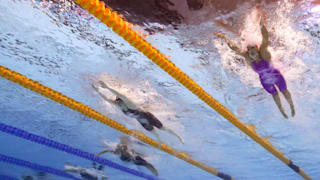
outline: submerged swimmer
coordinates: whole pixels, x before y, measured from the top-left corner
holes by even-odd
[[[117,146],[115,150],[105,150],[95,155],[98,156],[99,156],[105,153],[112,153],[118,155],[120,155],[120,159],[123,161],[129,162],[133,162],[135,164],[139,166],[143,166],[150,170],[155,176],[158,176],[158,172],[157,171],[153,166],[153,165],[149,163],[141,157],[141,154],[136,152],[133,150],[128,148],[128,138],[126,137],[121,137],[121,141]]]
[[[102,88],[107,89],[111,92],[116,95],[116,99],[112,100],[103,95],[95,85],[91,85],[100,95],[103,99],[110,103],[115,105],[119,108],[120,108],[123,113],[128,116],[137,119],[140,124],[147,130],[153,133],[161,143],[161,141],[157,133],[155,132],[154,127],[158,128],[158,129],[166,131],[174,135],[179,138],[179,139],[184,145],[184,141],[182,137],[181,137],[173,131],[172,130],[165,127],[163,125],[152,113],[143,111],[144,110],[139,109],[136,105],[123,95],[107,86],[104,82],[100,81],[99,81],[101,89]]]
[[[37,172],[33,175],[23,175],[20,177],[24,180],[48,180],[48,176],[47,173],[40,171],[38,172]]]
[[[275,87],[276,85],[284,96],[290,105],[292,118],[295,114],[295,111],[293,102],[291,96],[290,92],[288,91],[287,86],[285,80],[283,76],[278,69],[274,68],[271,63],[271,55],[267,48],[269,44],[269,39],[268,32],[263,22],[262,16],[260,20],[260,25],[261,31],[263,38],[261,46],[259,47],[256,45],[251,45],[247,46],[247,52],[242,52],[240,48],[235,45],[231,40],[221,33],[215,33],[216,36],[225,40],[230,48],[236,52],[244,57],[253,69],[255,72],[259,74],[260,81],[263,87],[266,91],[272,95],[275,102],[280,111],[285,118],[288,118],[282,107],[280,99],[278,92]]]
[[[80,175],[84,180],[107,180],[108,178],[109,177],[105,176],[103,170],[104,170],[104,166],[102,165],[97,166],[95,162],[93,162],[92,167],[93,168],[84,168],[79,166],[73,165],[70,163],[66,163],[64,167],[64,171],[67,172],[76,173]]]

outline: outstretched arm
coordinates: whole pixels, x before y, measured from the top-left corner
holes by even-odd
[[[123,95],[113,89],[106,85],[103,81],[99,81],[100,86],[105,89],[107,89],[112,93],[117,96],[122,97]]]
[[[102,81],[99,81],[100,84],[102,88],[108,89],[109,91],[115,95],[123,100],[129,108],[136,109],[137,109],[135,104],[125,96],[124,95],[109,87]]]
[[[237,46],[227,37],[223,34],[221,33],[215,32],[215,34],[216,36],[225,40],[230,48],[234,51],[240,55],[244,56],[245,58],[246,56],[246,54],[240,51],[242,50]]]
[[[115,105],[115,102],[111,99],[110,99],[103,94],[99,91],[98,87],[96,87],[93,83],[92,85],[93,89],[105,100],[110,103]]]
[[[104,150],[104,151],[97,153],[96,156],[101,156],[103,154],[107,153],[111,153],[115,154],[117,153],[113,150]]]
[[[238,35],[240,34],[236,32],[233,28],[233,27],[227,24],[222,22],[223,21],[217,20],[212,21],[218,26],[219,26],[232,33],[236,35]]]
[[[261,31],[263,39],[262,42],[261,48],[267,49],[266,48],[268,47],[269,43],[269,37],[268,32],[263,22],[263,17],[261,17],[260,24]]]
[[[260,49],[261,56],[266,60],[269,61],[271,60],[271,55],[269,51],[267,49],[269,45],[269,35],[267,30],[265,26],[263,21],[263,17],[261,17],[260,22],[260,26],[263,39],[262,38],[262,43]]]

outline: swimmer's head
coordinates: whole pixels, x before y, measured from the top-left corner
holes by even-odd
[[[116,154],[121,154],[121,156],[125,156],[128,155],[128,148],[126,144],[124,144],[120,143],[119,145],[118,143],[116,150],[115,149]],[[130,157],[130,154],[129,155]]]
[[[259,50],[257,46],[254,46],[250,45],[248,46],[247,47],[248,52],[250,59],[251,57],[254,61],[255,60],[259,59]]]

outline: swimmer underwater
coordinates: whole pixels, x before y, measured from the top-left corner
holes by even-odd
[[[156,132],[154,128],[155,127],[161,130],[163,130],[176,136],[180,140],[183,145],[185,143],[184,142],[183,138],[170,129],[166,128],[152,113],[148,112],[146,112],[140,109],[131,101],[126,97],[113,89],[107,86],[104,82],[100,81],[99,81],[101,89],[102,88],[107,89],[116,96],[115,100],[110,99],[100,92],[98,87],[92,84],[93,89],[105,100],[110,103],[116,106],[126,115],[130,117],[134,118],[148,131],[152,132],[157,138],[160,143],[159,144],[159,148],[160,146],[162,141],[161,141],[159,136]]]
[[[116,146],[115,150],[105,150],[96,154],[96,156],[100,156],[103,154],[108,153],[112,153],[118,155],[119,155],[121,160],[127,162],[132,162],[137,165],[139,166],[143,166],[150,170],[155,176],[158,176],[158,172],[154,167],[154,166],[142,158],[142,154],[138,153],[132,149],[129,149],[128,146],[129,140],[127,137],[123,136],[122,138],[121,136],[121,142]]]
[[[288,118],[287,114],[285,113],[280,100],[279,94],[275,86],[277,86],[280,91],[284,96],[287,101],[290,105],[292,118],[295,114],[294,105],[289,91],[287,88],[286,82],[283,76],[278,69],[274,68],[271,63],[271,55],[267,48],[269,44],[269,37],[268,32],[263,22],[263,16],[260,19],[260,27],[263,39],[260,47],[257,45],[248,45],[246,52],[241,51],[241,49],[234,44],[231,40],[221,33],[215,33],[216,36],[225,40],[230,48],[238,54],[244,57],[245,59],[253,69],[257,73],[258,73],[261,84],[266,91],[271,94],[277,106],[284,117]]]

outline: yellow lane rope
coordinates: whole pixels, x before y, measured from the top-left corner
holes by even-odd
[[[303,170],[294,164],[280,152],[274,148],[268,140],[259,136],[250,126],[243,123],[234,116],[227,108],[222,105],[210,95],[206,92],[196,83],[177,67],[158,50],[149,43],[144,40],[141,36],[130,28],[129,23],[124,20],[115,12],[106,7],[104,3],[98,0],[73,0],[83,8],[89,11],[93,15],[99,19],[105,24],[109,27],[115,32],[122,37],[138,50],[160,67],[179,82],[182,84],[194,94],[229,121],[254,140],[300,175],[307,180],[312,180],[309,176],[305,174]]]
[[[104,124],[109,126],[123,133],[127,134],[136,138],[154,147],[158,148],[158,142],[152,139],[140,132],[136,130],[129,130],[123,125],[101,114],[88,106],[81,103],[77,101],[62,94],[61,93],[43,85],[38,82],[28,78],[18,73],[0,65],[0,76],[18,84],[24,87],[42,95],[67,107],[77,111]],[[192,159],[185,153],[176,151],[171,147],[165,144],[161,144],[161,150],[168,153],[189,163],[221,178],[225,177],[229,180],[233,180],[229,175],[222,173],[215,169],[207,165]]]

